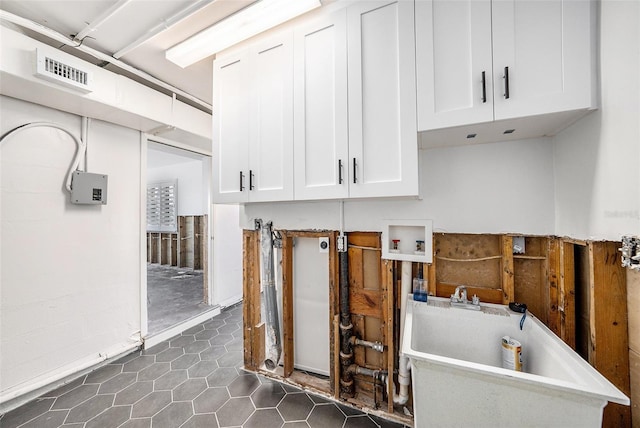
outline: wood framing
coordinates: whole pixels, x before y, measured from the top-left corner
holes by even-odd
[[[558,307],[561,316],[560,333],[562,340],[575,350],[576,346],[575,329],[576,329],[575,310],[575,267],[574,244],[562,240],[560,243],[560,273]]]
[[[293,236],[285,231],[282,234],[282,270],[283,302],[282,306],[283,314],[282,337],[283,335],[283,359],[284,377],[289,377],[292,373],[294,369],[294,318],[293,311],[294,307],[293,294]]]
[[[629,322],[629,353],[630,375],[631,395],[630,395],[632,406],[631,411],[633,420],[631,424],[635,427],[640,426],[640,310],[637,309],[640,307],[640,271],[636,270],[627,269],[627,302]]]
[[[312,376],[296,375],[296,379],[306,385],[313,383],[315,388],[327,393],[334,393],[340,389],[336,387],[335,382],[339,377],[336,367],[336,356],[334,350],[337,331],[334,328],[334,316],[338,314],[337,302],[338,272],[338,260],[335,245],[337,233],[333,231],[287,231],[280,231],[282,238],[282,279],[283,301],[282,305],[283,315],[283,322],[282,328],[283,344],[282,354],[283,368],[282,375],[286,378],[294,376],[296,372],[294,367],[295,359],[294,303],[293,292],[295,288],[293,270],[295,262],[294,249],[294,239],[299,238],[312,238],[329,237],[330,244],[329,259],[329,281],[327,285],[329,289],[329,312],[327,316],[329,320],[329,348],[330,361],[329,365],[330,377],[329,382],[320,381]]]
[[[385,299],[386,307],[386,317],[385,321],[386,325],[387,373],[394,373],[395,367],[395,362],[396,354],[399,354],[400,349],[395,349],[402,343],[400,339],[397,343],[394,340],[394,316],[395,312],[394,297],[393,266],[393,262],[385,259],[382,263],[382,276],[381,281],[384,285],[386,289]],[[387,412],[393,413],[393,398],[388,398],[387,403]],[[394,397],[393,396],[393,386],[390,381],[387,385],[387,397]]]
[[[560,294],[559,290],[560,286],[561,268],[561,260],[560,253],[561,239],[551,237],[548,241],[548,246],[547,250],[548,258],[548,287],[547,318],[547,325],[556,335],[561,336],[561,313],[559,310],[559,304]]]
[[[466,285],[469,295],[477,294],[482,302],[505,303],[516,301],[527,304],[531,312],[626,394],[630,394],[630,371],[638,372],[629,363],[631,351],[635,362],[639,359],[637,350],[629,350],[627,299],[627,273],[621,266],[617,242],[585,242],[546,236],[524,236],[525,253],[513,255],[513,235],[435,234],[433,263],[422,265],[429,292],[442,297],[449,297],[458,285]],[[244,230],[244,353],[245,367],[327,394],[340,399],[339,259],[335,247],[337,231],[282,231],[283,367],[271,372],[264,371],[265,334],[260,312],[260,232]],[[351,318],[357,338],[384,344],[384,353],[360,346],[354,347],[354,364],[374,370],[396,371],[401,338],[399,338],[400,262],[381,260],[380,233],[349,233],[349,289]],[[330,380],[310,376],[294,368],[294,292],[295,238],[330,237],[329,266],[329,330]],[[368,376],[356,375],[355,379],[356,397],[346,399],[356,406],[372,408],[382,401],[380,394],[385,387],[388,398],[393,395],[393,384],[381,385]],[[631,426],[630,408],[611,404],[605,408],[603,427]],[[394,411],[393,401],[389,398],[381,409],[399,420],[409,420]],[[147,246],[151,248],[159,242],[149,235]],[[419,264],[413,263],[414,276]]]
[[[513,240],[511,236],[507,235],[501,236],[502,260],[502,290],[503,296],[502,303],[507,304],[514,301],[515,292],[514,289],[514,277],[513,254]]]
[[[187,237],[186,217],[182,216],[178,216],[178,267],[188,267],[186,259],[187,249]]]
[[[589,353],[589,362],[610,381],[626,394],[630,396],[629,367],[628,329],[626,276],[625,270],[621,265],[620,254],[618,250],[620,244],[615,242],[590,242],[589,247],[589,253],[590,263],[592,267],[590,281],[590,327],[592,348]],[[603,423],[603,427],[625,427],[631,425],[631,413],[629,407],[609,403],[605,409]]]
[[[253,370],[257,370],[264,360],[264,326],[261,322],[260,301],[260,273],[259,275],[260,258],[259,231],[244,231],[243,232],[243,294],[244,298],[243,313],[244,364],[246,369]]]

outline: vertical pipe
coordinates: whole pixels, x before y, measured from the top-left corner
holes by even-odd
[[[340,351],[341,369],[341,374],[340,385],[341,393],[349,397],[353,397],[354,393],[353,374],[348,369],[353,363],[353,355],[350,342],[353,330],[353,326],[351,320],[349,301],[348,261],[348,252],[340,252],[340,310],[341,314],[340,321],[341,347]]]
[[[412,287],[412,263],[407,261],[403,261],[401,271],[401,302],[400,325],[400,345],[399,349],[402,349],[402,342],[404,334],[404,326],[406,310],[407,300]],[[399,394],[393,396],[394,404],[403,405],[407,403],[409,396],[410,373],[409,372],[409,359],[401,354],[399,359],[398,376],[398,381],[400,385]]]
[[[278,365],[281,354],[281,348],[280,331],[277,301],[277,293],[275,285],[274,260],[273,249],[272,222],[261,223],[261,280],[264,294],[267,341],[267,346],[265,364],[266,368],[273,371]]]

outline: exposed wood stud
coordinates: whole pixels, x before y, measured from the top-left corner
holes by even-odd
[[[282,266],[283,276],[282,280],[283,296],[283,302],[282,306],[283,314],[283,326],[281,326],[283,335],[283,355],[284,377],[288,377],[293,373],[294,367],[294,316],[293,312],[294,308],[293,293],[293,236],[286,232],[282,232]]]
[[[336,400],[340,399],[340,355],[339,357],[340,347],[339,320],[340,318],[339,314],[334,315],[332,323],[333,327],[333,350],[332,354],[333,362],[332,395]]]
[[[590,283],[591,298],[590,302],[591,346],[589,357],[589,362],[613,384],[626,394],[630,395],[627,300],[626,279],[626,271],[621,266],[620,254],[617,250],[621,243],[611,242],[590,242],[589,247],[589,256],[591,268]],[[609,403],[605,409],[603,419],[603,427],[625,427],[631,425],[631,416],[630,407]]]
[[[394,340],[394,316],[395,312],[394,303],[393,263],[385,259],[382,264],[382,282],[386,288],[386,333],[387,365],[387,370],[391,379],[394,372],[395,364],[395,354],[396,344]],[[387,384],[387,411],[393,414],[393,390],[392,381]]]
[[[253,316],[253,306],[251,301],[252,295],[251,291],[253,286],[253,266],[254,262],[253,257],[255,243],[253,237],[254,231],[243,230],[243,321],[243,334],[244,364],[246,369],[253,370],[257,369],[253,365],[253,360],[251,356],[252,350],[252,332],[254,327],[251,323]]]
[[[252,345],[253,349],[252,354],[252,366],[258,368],[263,365],[265,358],[265,342],[266,338],[265,331],[265,322],[261,322],[258,324],[254,325],[252,332]]]
[[[329,335],[330,348],[329,353],[330,380],[331,394],[339,393],[339,379],[340,376],[339,371],[340,360],[335,351],[340,349],[339,340],[340,336],[339,332],[339,328],[336,328],[335,321],[339,315],[338,295],[339,273],[339,260],[336,246],[338,233],[334,231],[329,234],[330,243],[329,250],[329,324],[330,328]],[[336,338],[339,341],[336,347]]]
[[[187,267],[187,235],[186,218],[183,216],[179,216],[178,219],[178,267]]]
[[[560,239],[551,237],[548,241],[547,251],[548,253],[548,273],[547,277],[548,291],[548,300],[547,305],[548,311],[547,316],[548,318],[547,325],[556,335],[561,336],[561,329],[560,312],[558,308],[559,304],[559,282],[561,274],[560,257],[560,247],[561,243]]]
[[[576,346],[576,340],[575,331],[576,327],[575,312],[575,269],[574,248],[572,243],[561,241],[560,246],[560,266],[559,299],[558,307],[561,314],[561,335],[562,340],[575,350]]]
[[[502,262],[501,266],[502,270],[502,279],[503,303],[506,304],[515,300],[514,281],[513,249],[513,241],[511,236],[507,235],[503,235],[501,238],[502,256]]]
[[[176,233],[172,233],[171,236],[171,266],[177,266],[178,264],[178,236]]]
[[[203,226],[202,221],[202,217],[192,216],[193,226],[193,239],[189,241],[192,245],[193,259],[193,269],[196,270],[202,269],[201,256],[200,251],[203,231],[202,228]]]

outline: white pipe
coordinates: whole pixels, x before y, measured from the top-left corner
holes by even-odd
[[[400,319],[400,344],[399,349],[402,349],[402,340],[404,336],[404,325],[408,295],[410,293],[412,285],[412,262],[403,261],[401,271],[401,296]],[[409,364],[409,359],[403,355],[400,355],[399,359],[398,376],[398,381],[400,385],[399,394],[394,394],[393,398],[394,404],[403,405],[407,403],[409,396],[408,388],[410,383]]]
[[[74,41],[82,42],[84,38],[97,29],[101,25],[109,19],[116,14],[129,3],[132,1],[130,0],[120,0],[106,10],[95,19],[88,24],[74,37]]]
[[[125,71],[133,74],[151,84],[162,88],[178,95],[196,104],[208,113],[212,113],[212,105],[196,97],[173,86],[121,61],[101,52],[82,44],[78,44],[62,34],[49,28],[29,20],[0,9],[0,19],[10,22],[14,24],[31,30],[90,55],[97,59],[110,63]]]
[[[86,172],[88,171],[88,137],[90,122],[90,118],[83,115],[81,125],[81,141],[84,146],[84,166],[83,171]]]

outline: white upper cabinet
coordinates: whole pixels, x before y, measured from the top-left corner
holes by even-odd
[[[468,123],[484,122],[493,120],[493,115],[491,23],[491,0],[427,1],[416,2],[416,32],[417,48],[416,55],[418,75],[417,79],[418,101],[418,129],[443,128]]]
[[[593,2],[585,0],[547,0],[543,1],[523,0],[499,0],[492,3],[493,32],[494,102],[495,120],[504,119],[570,110],[595,107],[595,91],[592,87],[595,80],[592,63],[594,56],[592,46]]]
[[[253,46],[250,51],[252,77],[248,80],[251,90],[249,155],[249,202],[293,200],[293,73],[292,38],[289,32],[261,42]]]
[[[338,2],[325,11],[321,9],[309,19],[300,19],[292,27],[273,36],[258,38],[241,51],[222,55],[214,61],[214,124],[213,153],[216,164],[214,172],[214,203],[232,203],[373,197],[418,196],[418,154],[416,110],[414,0],[376,1]]]
[[[416,0],[416,39],[418,102],[418,130],[427,130],[590,108],[595,108],[594,70],[593,5],[592,1],[558,0],[456,0]]]
[[[295,199],[302,200],[307,199],[344,198],[349,196],[348,173],[349,162],[348,155],[347,81],[346,16],[346,10],[342,9],[332,14],[296,28],[294,34],[294,130],[296,143],[294,152],[295,162]]]
[[[213,124],[213,155],[216,164],[213,173],[214,203],[233,203],[289,200],[293,199],[293,66],[291,34],[287,33],[256,44],[238,53],[224,56],[214,61],[213,95],[214,99]]]
[[[248,53],[244,51],[238,54],[215,60],[213,74],[213,134],[212,138],[214,166],[213,175],[214,203],[248,202],[248,172],[249,122],[249,110],[250,102],[248,82],[249,70]]]
[[[358,2],[347,9],[347,21],[349,120],[349,175],[350,197],[392,196],[418,195],[418,164],[416,112],[414,1],[366,1]]]

